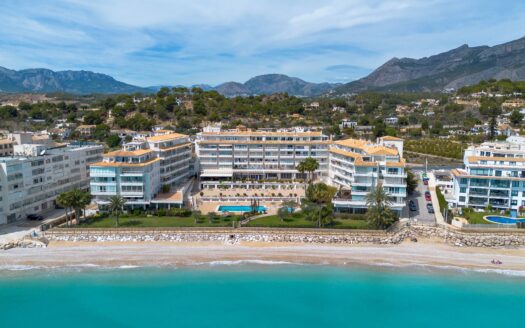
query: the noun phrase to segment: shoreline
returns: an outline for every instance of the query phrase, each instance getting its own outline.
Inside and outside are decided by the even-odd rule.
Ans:
[[[417,267],[428,268],[434,271],[446,269],[493,273],[502,273],[515,276],[525,276],[525,248],[492,248],[454,247],[435,240],[425,239],[417,243],[407,241],[397,245],[331,245],[255,242],[242,242],[235,244],[219,242],[181,242],[176,244],[167,242],[107,242],[101,243],[52,241],[47,248],[18,248],[0,252],[0,277],[3,271],[15,271],[36,269],[51,270],[66,268],[85,268],[190,267],[209,265],[275,264],[373,267],[412,268]],[[491,263],[492,258],[500,260],[504,264],[496,265]]]

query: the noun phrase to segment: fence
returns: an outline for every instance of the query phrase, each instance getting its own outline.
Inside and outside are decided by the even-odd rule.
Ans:
[[[499,230],[511,230],[525,233],[525,229],[524,228],[520,228],[519,229],[517,225],[495,224],[464,224],[461,228],[461,230],[474,230],[490,232],[496,232]]]

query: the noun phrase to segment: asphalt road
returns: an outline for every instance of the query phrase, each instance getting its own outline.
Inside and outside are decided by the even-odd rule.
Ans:
[[[418,177],[418,187],[413,193],[408,195],[407,200],[407,207],[405,207],[407,212],[407,216],[405,216],[418,222],[432,224],[436,222],[434,214],[429,214],[425,204],[430,203],[425,200],[424,195],[425,191],[428,191],[428,186],[424,186],[421,175],[422,171],[413,171]],[[408,207],[408,201],[412,200],[416,203],[417,211],[410,211]]]

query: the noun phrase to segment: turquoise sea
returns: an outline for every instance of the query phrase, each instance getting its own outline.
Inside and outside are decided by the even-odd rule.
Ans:
[[[92,327],[304,327],[496,327],[523,327],[525,302],[525,278],[458,271],[444,271],[384,269],[282,265],[257,265],[202,266],[183,268],[60,269],[46,270],[0,271],[0,327]]]

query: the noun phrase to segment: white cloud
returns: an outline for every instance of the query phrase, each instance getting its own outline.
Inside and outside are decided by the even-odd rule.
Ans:
[[[283,73],[317,81],[325,80],[334,81],[346,77],[355,78],[324,68],[336,65],[349,65],[372,69],[393,56],[423,56],[446,50],[466,42],[471,44],[503,42],[519,36],[525,5],[516,0],[502,4],[487,0],[431,0],[427,1],[407,0],[361,0],[289,1],[283,0],[249,1],[237,0],[223,1],[201,0],[197,1],[141,0],[68,0],[26,1],[4,0],[0,14],[3,27],[0,31],[0,66],[15,68],[45,66],[55,69],[91,69],[110,74],[125,81],[142,85],[170,83],[217,83],[230,80],[244,81],[253,75],[272,72]]]

